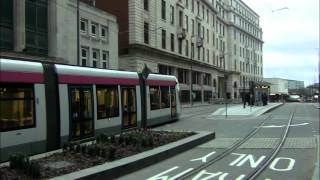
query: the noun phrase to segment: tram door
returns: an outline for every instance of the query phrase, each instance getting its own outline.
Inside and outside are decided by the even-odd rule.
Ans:
[[[70,106],[70,139],[73,140],[80,139],[88,137],[93,136],[94,132],[93,123],[93,107],[92,88],[88,86],[73,86],[69,88]]]
[[[138,126],[137,125],[137,116],[136,97],[136,92],[135,87],[121,87],[121,91],[122,113],[122,128],[125,129],[126,129]]]
[[[172,87],[170,87],[171,101],[171,117],[174,118],[175,118],[177,114],[176,111],[176,91],[174,86]]]

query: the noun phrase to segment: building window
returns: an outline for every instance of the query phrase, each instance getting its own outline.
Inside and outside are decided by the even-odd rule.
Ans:
[[[201,37],[201,23],[198,23],[197,31],[198,37]]]
[[[13,32],[14,34],[13,27],[13,4],[14,4],[12,0],[1,0],[0,3],[0,46],[0,51],[3,49],[12,50],[13,48]]]
[[[161,33],[162,39],[162,48],[165,49],[166,49],[166,30],[162,29],[162,35]]]
[[[106,69],[109,68],[109,64],[108,66],[109,62],[109,51],[103,51],[102,54],[102,68]]]
[[[89,22],[85,19],[81,19],[80,24],[80,29],[82,33],[87,33],[88,23]]]
[[[149,0],[144,0],[144,10],[149,11]]]
[[[170,8],[170,23],[173,24],[174,24],[174,16],[175,18],[174,10],[174,6],[171,5]]]
[[[144,23],[144,43],[149,44],[149,23],[145,22]]]
[[[119,105],[118,98],[119,100],[118,93],[118,87],[116,86],[111,86],[105,87],[101,86],[97,86],[97,113],[98,119],[102,119],[106,118],[117,117],[119,116]]]
[[[81,50],[81,66],[88,66],[88,61],[89,49],[85,47],[82,47]]]
[[[95,49],[93,49],[92,52],[92,66],[96,68],[97,66],[98,68],[99,56],[99,50]]]
[[[185,49],[185,55],[188,56],[189,54],[189,44],[188,40],[186,40]]]
[[[170,106],[170,99],[169,86],[162,86],[160,87],[161,93],[161,104],[160,108],[162,109],[165,108],[169,108]]]
[[[108,27],[102,26],[101,27],[101,37],[105,39],[107,38],[108,32]]]
[[[171,42],[171,51],[174,52],[175,50],[174,42],[175,38],[174,40],[174,35],[175,34],[171,33],[171,40],[170,38]]]
[[[178,53],[181,54],[182,54],[182,40],[178,40]]]
[[[194,48],[194,43],[191,43],[191,59],[194,59],[195,55],[193,54],[195,53]]]
[[[178,79],[179,83],[186,84],[189,82],[188,73],[188,71],[184,69],[180,69],[180,68],[176,71],[178,71]]]
[[[97,30],[98,28],[98,24],[94,23],[91,23],[91,33],[93,36],[97,36],[98,34]]]
[[[194,19],[192,19],[192,26],[191,24],[192,28],[191,26],[192,30],[192,36],[196,35],[195,34],[194,29]]]
[[[191,5],[192,13],[194,13],[194,0],[192,0]]]
[[[26,49],[28,53],[47,54],[48,52],[48,1],[46,0],[36,0],[38,1],[32,0],[25,0],[25,26],[26,34],[25,32]],[[4,32],[0,32],[1,35]],[[2,16],[1,17],[0,19],[2,19]],[[2,3],[3,0],[1,0]],[[1,14],[2,15],[2,11]]]
[[[197,3],[197,15],[200,16],[200,4],[198,0]]]
[[[207,51],[207,62],[209,62],[209,56],[210,58],[209,50],[208,48]]]
[[[150,98],[150,102],[151,110],[161,109],[160,108],[160,90],[158,86],[150,86],[149,88]]]
[[[203,48],[202,53],[203,53],[202,57],[202,61],[205,61],[205,48]]]
[[[189,27],[188,22],[188,17],[189,16],[185,15],[185,26],[187,33],[188,31],[188,25]]]
[[[211,64],[215,65],[216,63],[216,56],[214,51],[212,52],[213,58],[213,63]]]
[[[179,27],[183,27],[183,12],[181,11],[179,11]]]
[[[34,97],[34,91],[33,84],[1,84],[0,87],[0,132],[35,127],[35,111],[34,106],[35,108]]]
[[[166,20],[166,4],[165,0],[162,0],[161,3],[161,16],[163,20]]]
[[[205,17],[205,9],[203,4],[202,6],[202,17],[203,21]]]

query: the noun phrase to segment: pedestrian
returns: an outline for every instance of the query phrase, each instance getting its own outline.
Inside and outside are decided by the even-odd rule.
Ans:
[[[245,98],[246,104],[247,102],[249,106],[250,104],[250,97],[249,93],[246,93]]]
[[[267,105],[266,104],[267,98],[265,93],[262,94],[262,98],[263,106]]]
[[[242,92],[241,95],[243,106],[244,109],[246,105],[245,94],[246,93]]]

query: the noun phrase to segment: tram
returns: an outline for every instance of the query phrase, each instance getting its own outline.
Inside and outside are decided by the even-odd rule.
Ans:
[[[17,152],[36,154],[60,148],[65,142],[90,139],[101,133],[114,134],[128,129],[141,127],[141,120],[142,112],[140,91],[141,86],[138,73],[133,72],[101,69],[58,64],[52,64],[6,59],[0,59],[0,156],[0,162],[7,160],[10,154]],[[177,120],[181,112],[181,107],[178,94],[179,94],[178,82],[175,76],[155,74],[149,74],[146,82],[147,126],[152,126],[172,121]]]

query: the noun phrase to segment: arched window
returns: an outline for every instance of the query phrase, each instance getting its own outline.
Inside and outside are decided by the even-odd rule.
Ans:
[[[213,87],[216,87],[216,79],[213,79]]]

